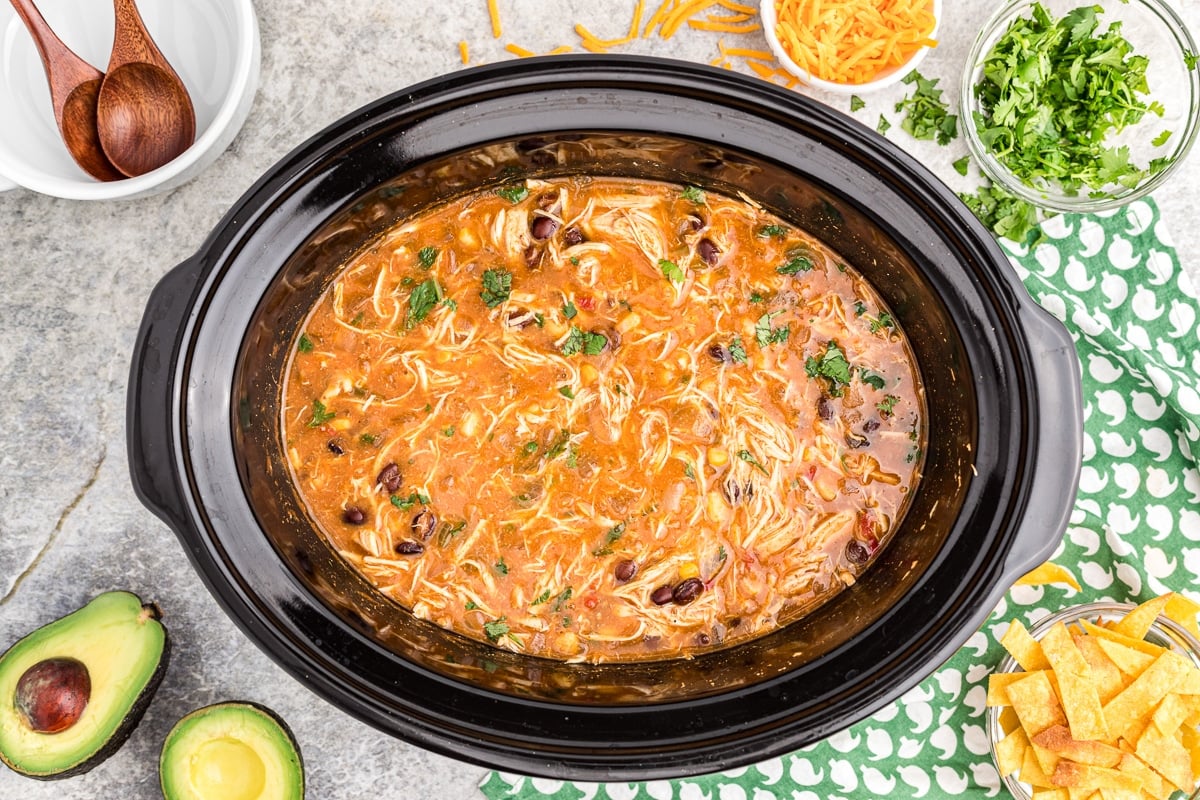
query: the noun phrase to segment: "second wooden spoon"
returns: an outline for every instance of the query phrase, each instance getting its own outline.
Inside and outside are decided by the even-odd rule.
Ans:
[[[181,154],[193,143],[195,136],[195,115],[193,105],[184,84],[156,46],[146,29],[133,0],[114,0],[115,26],[113,50],[100,91],[97,110],[97,130],[105,153],[116,168],[127,176],[137,176],[161,167]]]
[[[104,75],[75,54],[56,36],[31,0],[11,0],[12,4],[30,32],[41,57],[48,80],[55,119],[69,154],[86,173],[102,181],[118,180],[127,177],[117,170],[105,155],[97,134],[97,100]]]

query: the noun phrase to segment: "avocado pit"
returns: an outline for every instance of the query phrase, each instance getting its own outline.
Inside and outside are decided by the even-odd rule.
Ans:
[[[91,695],[91,679],[86,666],[74,658],[51,658],[37,662],[23,673],[16,686],[14,702],[17,711],[29,728],[38,733],[55,734],[66,730],[76,724],[86,708]]]

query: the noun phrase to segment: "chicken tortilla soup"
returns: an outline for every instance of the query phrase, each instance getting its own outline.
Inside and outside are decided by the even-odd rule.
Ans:
[[[282,393],[286,455],[301,497],[330,544],[384,594],[430,622],[508,650],[565,661],[608,661],[675,657],[763,635],[815,608],[858,579],[896,529],[919,478],[926,425],[920,375],[904,335],[874,289],[830,248],[752,202],[686,186],[616,178],[573,177],[520,183],[473,194],[401,222],[354,256],[316,304],[295,340]]]

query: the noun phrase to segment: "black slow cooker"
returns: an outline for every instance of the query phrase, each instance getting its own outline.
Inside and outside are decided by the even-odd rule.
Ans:
[[[1031,301],[996,243],[951,191],[912,158],[857,122],[802,96],[721,70],[657,59],[583,56],[524,60],[452,74],[382,98],[321,131],[268,171],[228,213],[196,254],[165,276],[150,298],[134,353],[128,411],[130,462],[136,493],[178,536],[197,570],[229,615],[283,668],[334,705],[389,734],[437,751],[495,767],[540,775],[601,780],[645,779],[717,770],[766,758],[821,739],[871,714],[933,672],[978,628],[1014,580],[1049,556],[1061,538],[1076,492],[1082,437],[1077,358],[1066,330]],[[351,254],[398,220],[463,193],[521,178],[568,174],[626,176],[686,183],[748,197],[826,242],[874,283],[908,334],[924,377],[930,428],[923,479],[899,531],[871,570],[820,610],[764,638],[689,659],[606,665],[567,664],[495,650],[419,620],[378,593],[326,545],[291,484],[283,457],[279,391],[289,345],[306,313]]]

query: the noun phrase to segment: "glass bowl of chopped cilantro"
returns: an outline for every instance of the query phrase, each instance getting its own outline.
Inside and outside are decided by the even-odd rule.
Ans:
[[[1180,17],[1165,0],[1010,0],[987,23],[972,47],[961,93],[965,135],[972,155],[986,176],[1012,194],[1042,208],[1063,212],[1094,212],[1115,208],[1152,191],[1166,180],[1189,151],[1196,137],[1200,107],[1200,74],[1195,43]]]

